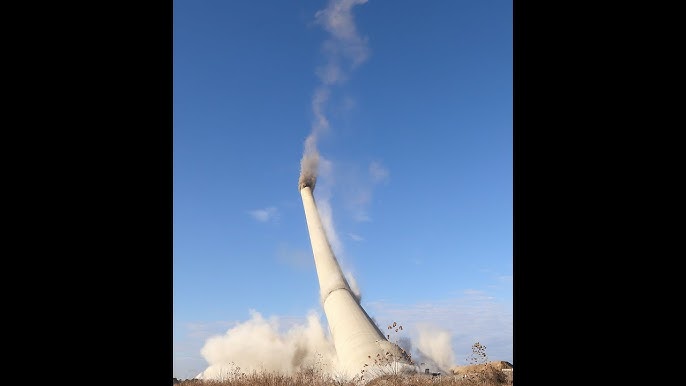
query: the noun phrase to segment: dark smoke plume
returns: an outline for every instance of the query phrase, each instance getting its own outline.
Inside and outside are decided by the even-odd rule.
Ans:
[[[305,150],[301,162],[301,167],[298,185],[298,191],[307,186],[309,186],[313,191],[316,183],[319,160],[319,154],[316,148],[316,136],[312,134],[305,140]]]

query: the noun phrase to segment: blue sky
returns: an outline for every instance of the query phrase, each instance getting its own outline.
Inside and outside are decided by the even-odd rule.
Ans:
[[[310,309],[320,313],[326,323],[318,298],[319,290],[302,204],[297,187],[304,142],[324,117],[328,126],[318,134],[317,147],[323,161],[314,195],[331,222],[330,238],[343,269],[351,274],[362,294],[362,307],[381,324],[399,321],[412,339],[417,339],[415,326],[430,325],[449,332],[456,365],[464,365],[475,341],[483,343],[490,360],[513,361],[512,167],[512,0],[356,1],[343,25],[314,16],[331,4],[326,1],[276,1],[174,0],[173,105],[174,138],[173,183],[173,376],[184,379],[193,377],[209,365],[201,353],[205,341],[251,319],[251,310],[280,320],[284,329],[304,322]],[[326,100],[316,97],[321,89],[328,92]],[[335,63],[338,73],[322,71]],[[336,32],[348,34],[336,41]]]

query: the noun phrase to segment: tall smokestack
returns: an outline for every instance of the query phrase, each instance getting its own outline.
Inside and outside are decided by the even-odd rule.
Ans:
[[[298,186],[302,199],[320,287],[321,300],[342,370],[350,374],[359,374],[365,368],[365,364],[372,367],[376,359],[383,363],[394,361],[406,364],[412,363],[408,355],[395,344],[388,341],[357,301],[346,280],[328,241],[313,196],[313,192],[316,181],[316,174],[302,172],[300,178]]]

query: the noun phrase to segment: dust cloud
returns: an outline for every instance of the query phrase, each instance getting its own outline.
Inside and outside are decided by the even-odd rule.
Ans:
[[[283,332],[279,317],[265,319],[258,311],[250,310],[251,319],[235,326],[222,335],[209,338],[201,350],[201,354],[210,365],[195,378],[202,379],[228,379],[242,373],[246,374],[268,372],[290,375],[308,367],[318,366],[323,373],[334,373],[337,361],[335,349],[332,341],[316,312],[312,311],[308,314],[305,324],[296,324]]]

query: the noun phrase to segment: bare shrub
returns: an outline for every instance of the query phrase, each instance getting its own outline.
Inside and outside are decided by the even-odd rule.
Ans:
[[[364,364],[364,368],[361,372],[359,379],[360,384],[366,382],[367,385],[379,384],[380,385],[391,385],[396,386],[401,385],[404,377],[410,373],[416,373],[416,368],[412,361],[411,354],[404,350],[400,345],[400,340],[398,334],[403,330],[403,326],[396,322],[387,326],[388,333],[387,340],[395,345],[399,351],[395,352],[390,349],[383,354],[377,353],[376,357],[368,356],[369,362]]]

